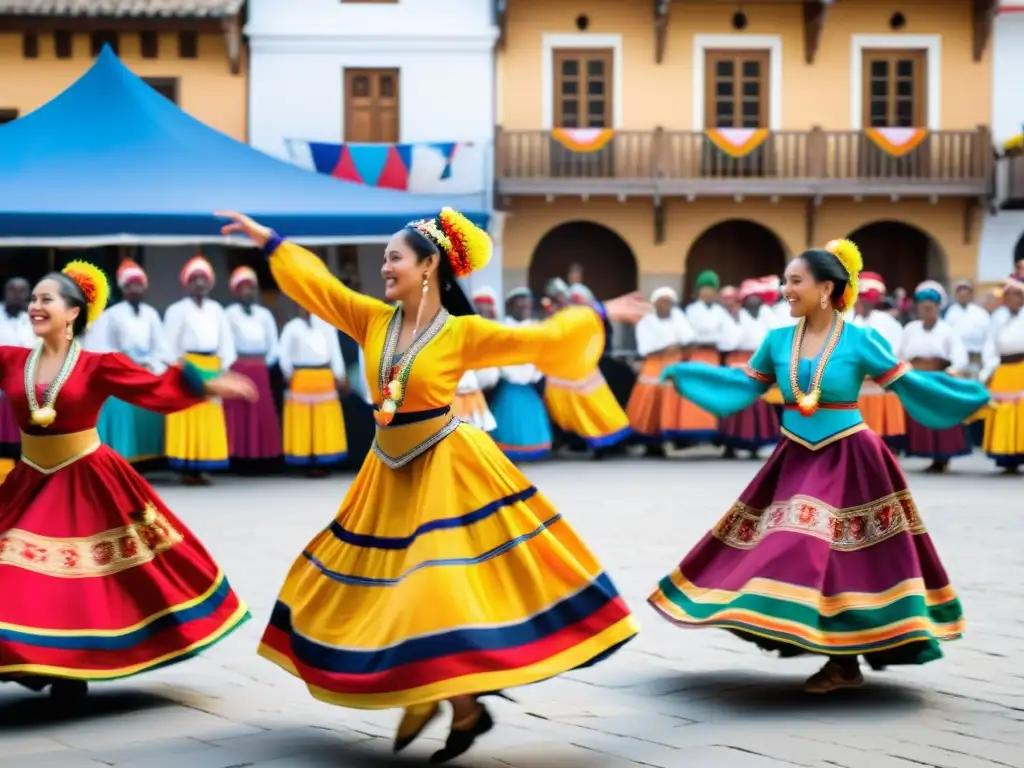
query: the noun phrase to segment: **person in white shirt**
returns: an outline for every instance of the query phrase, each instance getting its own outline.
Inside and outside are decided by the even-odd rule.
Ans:
[[[123,300],[106,309],[84,340],[85,349],[97,352],[118,352],[155,374],[161,374],[175,361],[166,342],[163,324],[157,310],[143,300],[149,287],[145,271],[132,260],[125,258],[118,267],[116,278]],[[140,464],[164,457],[165,417],[112,397],[106,401],[100,412],[97,428],[102,441],[131,463]]]
[[[1006,474],[1018,474],[1024,463],[1024,311],[1024,283],[1009,278],[1003,288],[1002,297],[1005,312],[993,315],[983,357],[984,364],[979,376],[980,381],[986,384],[998,406],[987,415],[984,430],[983,449]]]
[[[688,360],[716,366],[721,366],[721,344],[733,331],[734,323],[726,310],[719,302],[719,277],[713,270],[705,270],[698,275],[695,282],[696,299],[686,307],[685,314],[695,336],[694,344]],[[712,414],[697,408],[691,423],[687,425],[688,435],[685,439],[691,444],[717,442],[719,436],[718,421]]]
[[[530,363],[500,368],[500,379],[491,408],[497,425],[491,435],[506,456],[514,462],[527,462],[543,460],[551,454],[553,436],[551,425],[544,403],[537,386],[543,376],[534,365]],[[505,323],[510,326],[529,325],[536,322],[533,318],[533,294],[527,287],[519,287],[511,291],[506,298]]]
[[[691,403],[682,399],[671,385],[661,381],[662,372],[669,366],[685,359],[691,350],[696,338],[684,312],[678,307],[679,299],[675,290],[666,286],[653,291],[650,298],[654,311],[642,318],[635,327],[637,351],[642,360],[639,376],[630,396],[626,410],[632,430],[638,441],[646,445],[647,455],[664,457],[664,444],[699,436],[704,413]]]
[[[982,357],[991,319],[989,313],[974,301],[974,286],[970,280],[961,280],[954,284],[954,301],[945,310],[944,319],[952,328],[964,345],[969,359],[968,373],[977,378],[982,366]]]
[[[452,411],[460,421],[470,424],[487,433],[493,432],[497,424],[488,404],[484,392],[497,386],[500,374],[497,367],[477,370],[467,370],[462,376],[457,386],[455,396],[452,403]],[[473,292],[471,300],[478,314],[487,319],[495,320],[497,297],[492,288],[484,287]]]
[[[760,311],[765,305],[762,300],[765,293],[765,285],[758,280],[745,280],[737,293],[738,306],[733,317],[733,325],[720,341],[720,349],[724,356],[724,364],[731,367],[744,368],[771,330],[770,319]],[[720,420],[720,439],[725,448],[724,458],[735,458],[737,450],[747,451],[754,459],[763,447],[777,443],[781,436],[779,418],[775,407],[764,398],[758,398],[754,403],[738,413]]]
[[[31,291],[31,287],[28,281],[20,277],[13,277],[4,285],[4,305],[0,313],[0,345],[30,347],[34,345],[36,339],[27,312]],[[14,462],[20,458],[21,434],[10,403],[5,394],[0,391],[0,483],[13,468]]]
[[[233,271],[229,280],[229,290],[238,301],[227,307],[225,311],[237,355],[232,370],[248,377],[255,385],[259,396],[257,401],[232,400],[224,404],[230,458],[233,463],[250,471],[264,470],[282,455],[281,426],[275,405],[270,376],[270,367],[278,362],[278,330],[276,321],[270,310],[258,304],[259,286],[257,273],[249,266],[240,266]]]
[[[188,296],[169,306],[165,313],[164,323],[166,340],[175,360],[184,359],[206,371],[228,371],[235,362],[236,352],[232,333],[223,306],[207,297],[214,283],[214,272],[209,262],[201,256],[195,256],[186,263],[180,274],[180,281]],[[210,481],[205,472],[228,469],[229,463],[228,441],[223,406],[219,400],[210,399],[185,411],[166,416],[166,454],[171,467],[181,472],[185,485],[207,485]]]
[[[339,392],[348,390],[343,354],[336,330],[325,321],[300,308],[298,317],[286,323],[281,333],[279,348],[279,364],[288,387],[284,399],[284,454],[286,465],[305,468],[310,477],[325,477],[331,468],[345,461],[348,453],[348,444]]]
[[[939,282],[929,280],[922,283],[915,289],[914,298],[918,319],[910,322],[903,329],[900,348],[896,351],[899,358],[910,363],[917,370],[948,373],[957,376],[968,377],[968,355],[961,337],[950,324],[941,318],[941,310],[947,300],[945,291]],[[951,458],[972,454],[972,448],[967,427],[962,425],[944,430],[931,429],[913,420],[908,414],[906,418],[906,451],[908,456],[932,459],[932,463],[925,471],[931,473],[947,472]]]
[[[864,422],[883,439],[895,454],[903,451],[906,439],[906,423],[904,410],[896,394],[885,390],[871,379],[866,377],[861,389],[858,405]],[[890,313],[879,308],[887,293],[883,277],[878,273],[864,271],[860,275],[856,314],[852,321],[854,325],[875,329],[888,344],[894,354],[899,355],[903,330],[902,325]]]

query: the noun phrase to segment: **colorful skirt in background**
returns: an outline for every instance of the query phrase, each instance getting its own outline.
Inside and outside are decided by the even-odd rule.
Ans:
[[[285,463],[291,466],[318,467],[330,466],[344,462],[347,456],[347,438],[341,404],[334,375],[330,367],[316,368],[298,368],[294,371],[284,401],[284,448]]]
[[[663,439],[683,442],[692,445],[717,441],[719,434],[719,422],[715,416],[680,396],[672,387],[668,387],[662,400],[661,419]],[[698,362],[703,362],[716,367],[720,365],[721,356],[717,349],[706,347],[695,347],[688,360]]]
[[[47,475],[21,462],[0,490],[0,527],[7,543],[0,550],[0,679],[9,680],[31,675],[98,681],[124,678],[190,658],[220,640],[249,618],[248,611],[229,585],[222,571],[192,533],[170,512],[149,484],[109,447],[100,444],[96,430],[26,439],[25,457],[44,467],[65,466]]]
[[[583,380],[574,381],[545,377],[544,401],[552,422],[567,435],[578,438],[591,450],[603,449],[619,444],[631,434],[629,419],[599,371],[595,371]]]
[[[0,484],[4,481],[14,468],[16,461],[20,456],[21,432],[14,415],[13,409],[6,395],[0,391]]]
[[[254,383],[259,398],[254,402],[237,399],[224,402],[223,407],[226,425],[230,458],[244,460],[268,460],[278,458],[282,455],[281,427],[275,406],[268,367],[263,357],[242,357],[232,365],[231,370],[247,377]]]
[[[988,385],[993,401],[997,406],[986,415],[983,442],[983,449],[995,462],[998,467],[1006,469],[1013,469],[1024,465],[1024,362],[1002,363],[994,373]]]
[[[942,657],[939,641],[959,638],[964,628],[962,609],[893,455],[873,431],[863,430],[814,451],[784,439],[734,505],[670,575],[665,577],[648,600],[665,618],[683,627],[716,627],[729,630],[761,647],[788,656],[803,654],[862,655],[876,669],[892,664],[922,664]]]
[[[663,414],[672,415],[679,409],[673,406],[666,407],[665,402],[670,399],[679,397],[670,383],[661,381],[662,371],[668,366],[681,361],[684,357],[680,350],[653,353],[644,358],[638,379],[632,391],[626,408],[626,412],[634,437],[641,442],[652,444],[659,444],[671,438],[665,436],[665,429],[663,423]]]
[[[755,452],[766,446],[778,443],[781,438],[779,418],[775,407],[763,398],[759,398],[752,404],[738,413],[721,419],[719,423],[720,440],[723,445],[736,449]],[[728,354],[725,362],[727,366],[742,367],[748,363],[753,353],[748,351],[736,351]]]
[[[865,379],[858,400],[858,407],[867,426],[879,436],[892,451],[901,452],[906,446],[906,422],[904,409],[896,394],[885,390],[871,379]]]
[[[316,699],[342,706],[370,709],[402,707],[534,683],[601,660],[636,635],[637,624],[605,571],[562,516],[504,455],[489,435],[463,425],[410,462],[392,469],[373,451],[351,486],[334,521],[308,544],[289,571],[258,652],[302,680]],[[388,433],[389,456],[406,453],[400,425],[378,430],[378,442]],[[414,431],[409,449],[422,441],[422,433]],[[446,414],[434,416],[443,428]]]
[[[111,397],[104,404],[99,415],[97,427],[101,441],[129,462],[141,462],[161,458],[165,450],[165,416],[139,408],[116,398]]]
[[[546,458],[550,453],[552,445],[552,429],[543,400],[533,384],[520,384],[502,380],[497,387],[492,410],[497,425],[491,436],[509,459],[516,462],[535,461]]]
[[[963,425],[946,429],[935,429],[929,428],[915,421],[907,413],[906,418],[906,455],[910,457],[926,458],[940,462],[948,461],[955,457],[971,455],[973,448],[968,427]]]
[[[462,422],[470,424],[485,432],[491,433],[496,427],[496,421],[489,407],[485,396],[482,390],[474,391],[455,395],[451,407],[452,411]]]
[[[165,417],[165,445],[168,462],[172,468],[184,472],[202,472],[228,469],[229,455],[226,425],[223,407],[219,399],[211,399],[185,410]],[[220,371],[220,360],[215,354],[199,353],[186,353],[185,359],[205,371]]]

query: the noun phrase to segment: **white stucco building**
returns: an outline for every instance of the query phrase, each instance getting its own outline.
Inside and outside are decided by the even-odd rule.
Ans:
[[[409,191],[444,194],[467,193],[491,189],[492,144],[495,122],[495,46],[497,35],[492,3],[487,0],[401,0],[397,2],[347,2],[343,0],[250,0],[246,30],[250,48],[248,124],[250,145],[265,152],[300,164],[313,165],[312,147],[346,144],[355,160],[345,167],[368,183],[378,183],[385,145],[401,145]],[[359,271],[364,291],[373,294],[381,289],[379,274],[381,244],[359,245]],[[491,266],[472,283],[502,290],[500,250],[497,246]],[[445,161],[437,148],[458,144]],[[323,170],[322,152],[315,164]]]
[[[992,115],[991,122],[994,144],[1001,153],[1004,142],[1024,132],[1024,91],[1021,87],[1021,74],[1024,70],[1024,0],[1001,0],[994,22],[992,40]],[[1024,247],[1018,246],[1024,234],[1024,182],[1024,157],[1011,162],[1003,160],[997,163],[996,198],[994,202],[1000,209],[993,215],[988,215],[983,224],[978,263],[978,278],[982,281],[1002,281],[1012,271],[1014,259],[1024,257]],[[1006,202],[1020,209],[1005,209]]]

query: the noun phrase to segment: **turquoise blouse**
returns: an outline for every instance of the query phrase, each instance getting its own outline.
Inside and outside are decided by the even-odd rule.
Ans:
[[[990,402],[986,387],[975,381],[955,378],[944,373],[915,371],[907,364],[897,360],[884,338],[875,330],[844,323],[839,339],[822,376],[819,409],[811,416],[804,416],[795,408],[796,396],[790,382],[790,363],[796,325],[772,330],[744,368],[717,367],[697,362],[678,363],[667,368],[662,375],[663,380],[671,380],[679,394],[714,415],[721,417],[743,410],[761,396],[773,384],[778,383],[786,405],[783,412],[782,431],[785,436],[813,450],[867,428],[856,405],[863,380],[867,377],[898,395],[909,416],[926,427],[941,429],[957,426]],[[820,352],[818,357],[800,359],[797,385],[806,394],[820,358]]]

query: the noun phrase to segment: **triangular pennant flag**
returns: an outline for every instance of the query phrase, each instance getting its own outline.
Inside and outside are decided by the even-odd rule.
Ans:
[[[378,176],[375,186],[399,190],[408,190],[408,170],[396,146],[391,146],[384,165]]]
[[[412,163],[412,157],[414,145],[410,144],[396,144],[394,147],[407,172],[411,169]]]
[[[445,165],[439,178],[442,180],[450,178],[452,174],[452,159],[456,150],[457,144],[453,142],[438,142],[431,145],[440,152],[445,161]]]
[[[341,180],[356,183],[365,183],[360,174],[353,161],[350,153],[346,145],[341,145],[340,150],[340,156],[337,164],[330,175]]]
[[[364,183],[370,186],[377,186],[380,175],[388,159],[390,153],[391,145],[351,145],[347,146],[353,162]]]
[[[331,174],[339,162],[343,147],[343,145],[314,142],[308,142],[309,151],[313,161],[315,170],[319,173],[326,174]]]

